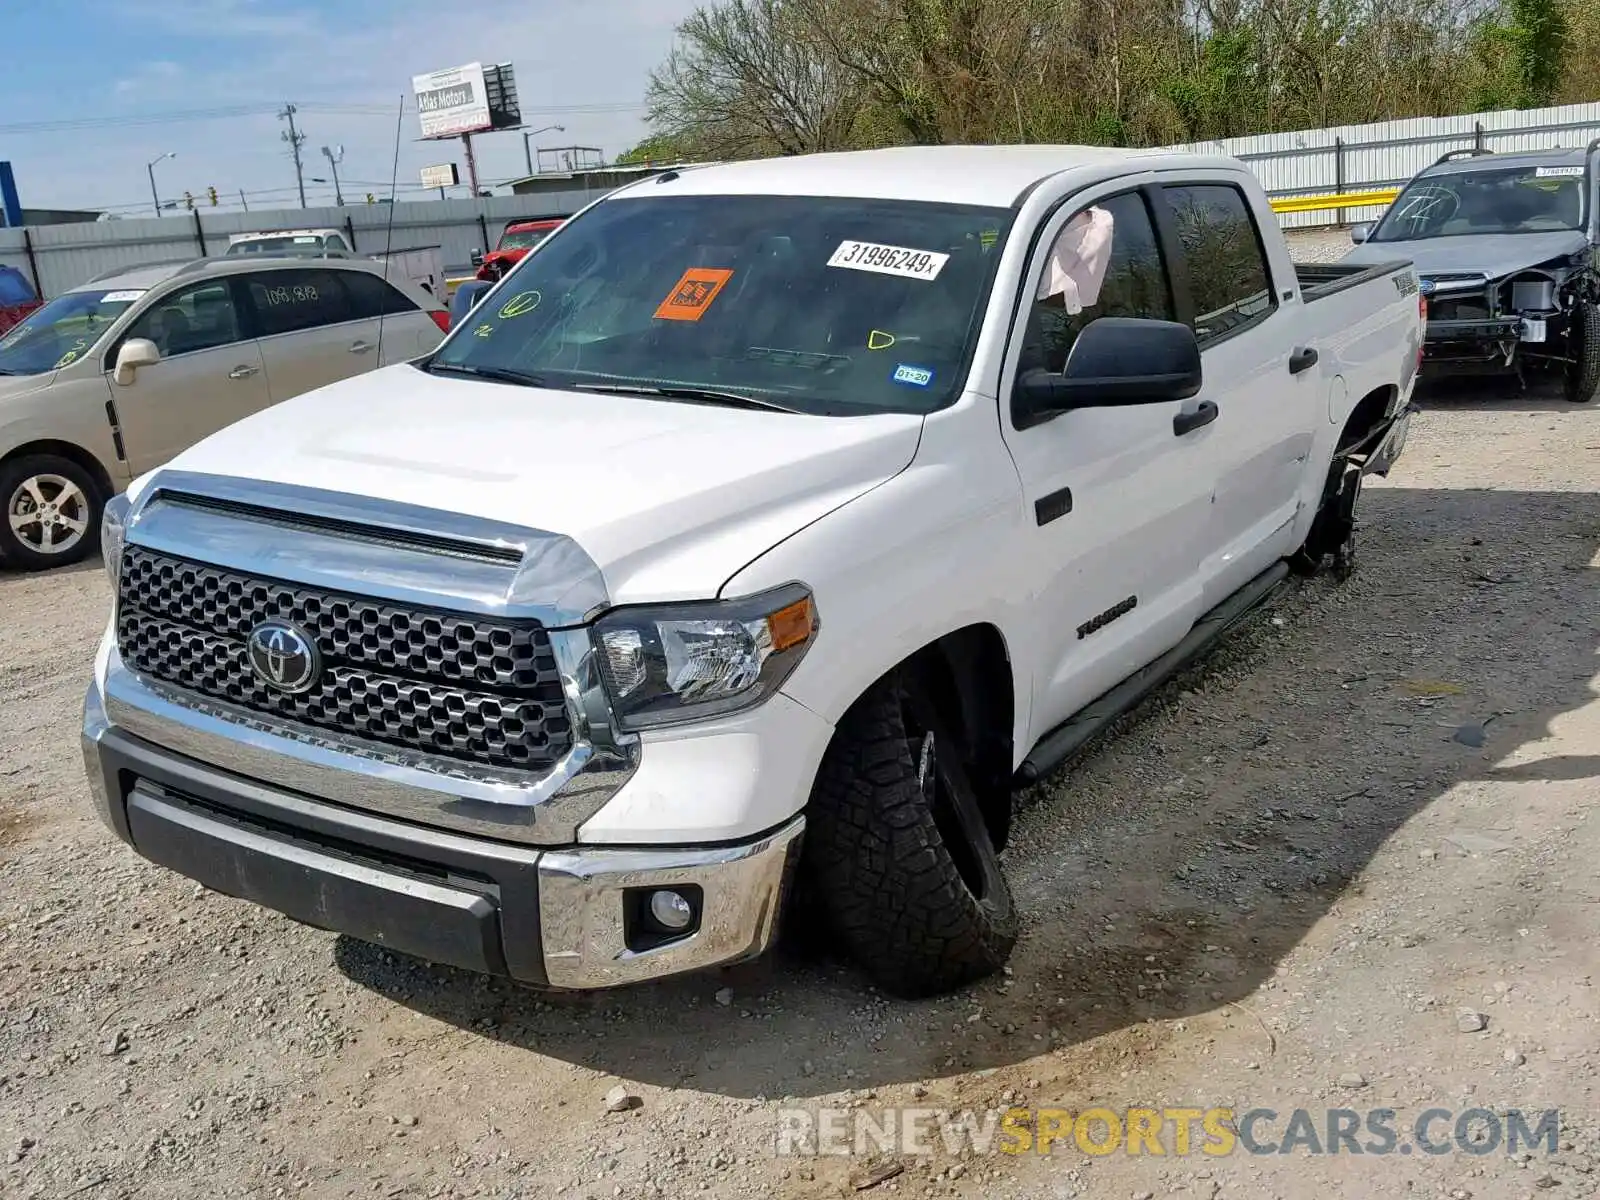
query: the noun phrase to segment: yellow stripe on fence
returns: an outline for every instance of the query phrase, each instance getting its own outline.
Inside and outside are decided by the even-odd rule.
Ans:
[[[1376,190],[1328,195],[1274,198],[1270,202],[1274,211],[1280,213],[1296,213],[1376,206],[1385,206],[1393,202],[1399,193],[1399,189]]]

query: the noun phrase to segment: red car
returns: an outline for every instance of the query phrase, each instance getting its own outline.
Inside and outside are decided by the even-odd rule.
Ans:
[[[565,218],[528,219],[508,222],[497,246],[486,255],[474,254],[473,265],[477,268],[476,279],[493,282],[501,278],[529,251],[563,223]]]
[[[41,306],[41,302],[27,278],[18,270],[8,266],[0,265],[0,335],[5,333]]]

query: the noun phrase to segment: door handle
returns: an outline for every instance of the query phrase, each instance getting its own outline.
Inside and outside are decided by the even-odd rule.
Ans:
[[[358,340],[351,344],[349,348],[350,353],[360,354],[369,351],[373,346],[363,340]]]
[[[1173,418],[1173,431],[1176,436],[1182,436],[1215,421],[1219,415],[1219,408],[1213,401],[1202,401],[1195,410],[1177,413]]]
[[[1299,374],[1315,365],[1319,359],[1318,353],[1314,347],[1303,347],[1295,350],[1291,355],[1289,361],[1289,370],[1291,374]]]
[[[246,378],[258,372],[259,367],[252,365],[239,365],[229,372],[228,378],[236,380]]]

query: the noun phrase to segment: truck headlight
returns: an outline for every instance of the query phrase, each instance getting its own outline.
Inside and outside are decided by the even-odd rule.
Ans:
[[[811,591],[801,584],[791,584],[763,593],[735,600],[622,608],[601,617],[593,627],[602,677],[620,727],[631,730],[701,719],[755,706],[775,692],[803,657],[820,626]]]
[[[125,541],[126,524],[131,505],[126,493],[121,493],[108,500],[104,507],[100,534],[101,550],[106,571],[115,592],[119,585],[121,560]]]

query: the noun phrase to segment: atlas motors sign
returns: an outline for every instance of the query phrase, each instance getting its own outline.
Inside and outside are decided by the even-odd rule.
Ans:
[[[464,66],[413,77],[413,89],[420,116],[422,136],[426,138],[447,137],[491,128],[491,119],[483,64],[472,63]]]

